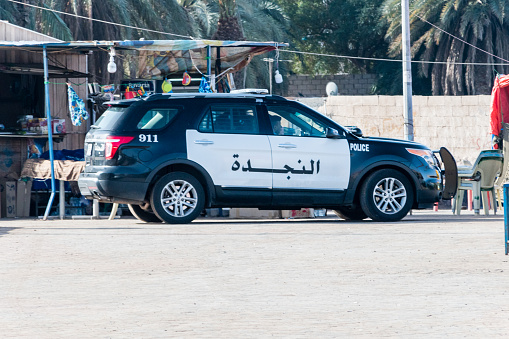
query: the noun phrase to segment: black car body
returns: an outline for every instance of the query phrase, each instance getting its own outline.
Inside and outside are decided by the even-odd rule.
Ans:
[[[316,207],[334,209],[342,218],[359,220],[368,217],[378,221],[392,221],[402,219],[411,208],[429,208],[444,196],[451,198],[455,191],[455,164],[447,150],[442,148],[443,162],[454,170],[445,171],[429,148],[418,143],[393,139],[364,137],[356,131],[342,126],[304,105],[281,97],[256,94],[194,94],[156,94],[145,98],[109,102],[110,107],[89,131],[85,141],[85,154],[86,166],[79,179],[80,192],[86,197],[104,202],[125,203],[140,220],[174,223],[191,222],[206,207],[256,207],[262,209],[296,209],[304,207]],[[444,172],[450,173],[449,184],[444,193]]]

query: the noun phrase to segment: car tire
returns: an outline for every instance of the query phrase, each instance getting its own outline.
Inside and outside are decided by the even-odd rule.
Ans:
[[[205,195],[203,187],[195,177],[189,174],[182,172],[174,172],[165,175],[158,180],[154,186],[151,195],[151,205],[154,212],[160,219],[167,223],[176,224],[182,224],[191,222],[200,215],[205,205]]]
[[[413,189],[407,177],[397,170],[391,169],[383,169],[372,173],[366,180],[361,187],[360,202],[363,210],[369,218],[375,221],[386,222],[398,221],[405,217],[413,205],[414,196]]]
[[[144,222],[151,223],[161,223],[162,221],[163,220],[159,219],[151,209],[150,206],[146,206],[149,208],[142,207],[141,205],[136,205],[128,204],[128,208],[132,215],[139,220]]]
[[[337,216],[345,220],[362,220],[367,218],[368,217],[364,211],[362,210],[361,206],[357,206],[352,208],[348,207],[338,207],[334,212]]]

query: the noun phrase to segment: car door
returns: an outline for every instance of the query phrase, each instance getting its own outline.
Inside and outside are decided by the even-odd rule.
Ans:
[[[255,103],[250,104],[211,104],[203,117],[197,130],[187,130],[186,136],[188,159],[197,162],[210,174],[215,186],[221,188],[224,194],[237,190],[245,193],[245,189],[259,190],[264,191],[269,195],[272,184],[271,161],[271,151],[267,136],[259,134],[259,125],[257,109]]]
[[[324,192],[343,191],[348,187],[350,172],[350,153],[345,135],[341,134],[327,137],[333,126],[317,113],[299,106],[275,105],[267,105],[267,109],[273,128],[274,135],[269,136],[272,153],[273,175],[273,185],[274,193],[281,192],[281,199],[292,196],[296,199],[311,199],[313,192],[318,196],[313,199],[318,201]]]

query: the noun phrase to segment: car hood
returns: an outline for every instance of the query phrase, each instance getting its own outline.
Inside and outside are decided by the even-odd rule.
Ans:
[[[356,139],[361,142],[365,141],[378,143],[386,143],[397,144],[404,147],[411,147],[416,148],[429,149],[428,147],[420,143],[413,141],[398,139],[393,138],[375,137],[361,137]]]

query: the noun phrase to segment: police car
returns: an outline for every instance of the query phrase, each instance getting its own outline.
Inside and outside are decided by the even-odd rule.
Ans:
[[[86,166],[78,181],[81,192],[86,198],[107,202],[128,204],[130,211],[140,220],[147,222],[188,223],[198,217],[204,208],[221,207],[247,207],[263,209],[296,209],[308,207],[333,209],[342,218],[353,220],[397,221],[406,216],[410,209],[430,208],[438,200],[453,198],[456,188],[456,169],[454,159],[444,147],[440,153],[445,169],[431,150],[422,144],[394,139],[364,137],[358,129],[344,127],[304,105],[278,96],[248,93],[212,94],[193,93],[189,94],[156,94],[143,98],[109,102],[109,108],[90,129],[85,140],[85,154]]]

